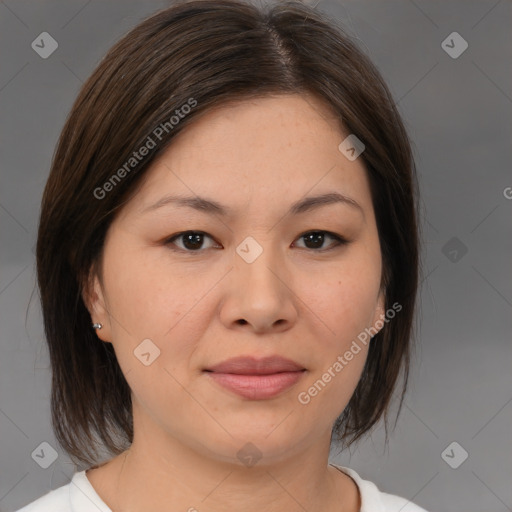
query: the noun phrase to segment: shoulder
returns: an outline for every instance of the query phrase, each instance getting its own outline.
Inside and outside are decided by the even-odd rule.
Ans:
[[[20,509],[15,512],[69,512],[70,508],[70,484],[67,484],[49,492]]]
[[[409,500],[405,498],[393,495],[387,493],[381,492],[381,497],[384,507],[385,512],[427,512],[426,510],[420,507]]]
[[[360,512],[427,512],[427,511],[405,498],[383,492],[382,493],[373,482],[361,478],[359,474],[350,468],[331,464],[352,478],[358,486],[361,498],[361,505]]]
[[[108,507],[101,499],[89,481],[85,471],[75,473],[70,483],[51,491],[20,509],[15,512],[89,512],[93,510],[96,512],[112,512]]]

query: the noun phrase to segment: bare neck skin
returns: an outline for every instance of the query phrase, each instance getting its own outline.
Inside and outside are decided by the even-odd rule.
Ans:
[[[261,458],[252,468],[214,460],[171,441],[167,437],[167,447],[163,450],[158,436],[148,432],[137,437],[129,449],[105,464],[87,471],[87,477],[102,500],[115,512],[135,512],[180,510],[191,512],[223,512],[227,510],[282,512],[298,511],[319,512],[359,512],[361,501],[357,486],[351,478],[327,464],[329,438],[324,439],[323,447],[315,446],[273,464],[263,465]]]

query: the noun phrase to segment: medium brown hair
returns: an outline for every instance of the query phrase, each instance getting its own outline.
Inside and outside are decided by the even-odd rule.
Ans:
[[[284,2],[260,7],[238,0],[180,1],[143,21],[111,48],[81,89],[62,130],[43,196],[37,244],[37,271],[45,330],[52,368],[51,419],[57,439],[73,460],[92,465],[98,462],[98,447],[113,455],[121,453],[133,441],[133,423],[130,390],[117,361],[112,344],[100,341],[91,327],[91,317],[82,297],[91,271],[100,261],[107,230],[120,209],[136,192],[151,162],[171,145],[173,137],[203,113],[231,102],[277,94],[311,94],[323,101],[340,120],[347,133],[355,134],[366,146],[360,157],[368,174],[381,247],[386,308],[397,302],[403,309],[371,340],[366,364],[354,394],[332,429],[338,440],[349,445],[371,430],[384,414],[387,442],[387,414],[392,394],[403,371],[399,414],[407,387],[419,269],[419,241],[417,219],[417,178],[408,136],[388,88],[374,65],[340,26],[320,12],[297,2]],[[168,126],[155,148],[128,171],[126,165],[135,150],[143,146],[158,126]],[[169,121],[183,105],[192,104],[196,105],[175,124]],[[108,193],[97,193],[108,182]]]

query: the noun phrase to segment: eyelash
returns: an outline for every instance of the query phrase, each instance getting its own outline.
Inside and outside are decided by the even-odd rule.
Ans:
[[[341,236],[331,232],[323,230],[310,230],[300,235],[298,239],[302,238],[310,234],[324,234],[336,241],[335,245],[326,249],[310,249],[306,248],[304,249],[318,253],[324,253],[335,249],[341,246],[348,245],[349,242]],[[177,252],[193,254],[203,252],[206,249],[190,250],[173,247],[174,241],[175,240],[187,234],[196,234],[205,236],[213,240],[211,236],[202,231],[188,230],[173,235],[163,241],[164,245],[169,246],[170,250]]]

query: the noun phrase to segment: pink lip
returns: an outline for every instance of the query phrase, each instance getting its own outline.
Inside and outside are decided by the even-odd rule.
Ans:
[[[206,368],[207,371],[222,373],[228,373],[246,375],[267,375],[277,373],[299,371],[306,369],[292,360],[277,356],[272,356],[259,359],[251,356],[241,356],[232,358],[218,364]]]
[[[243,397],[254,400],[260,400],[275,397],[296,383],[302,376],[305,370],[303,367],[291,360],[277,356],[258,359],[251,357],[237,357],[223,362],[206,369],[207,374],[216,382],[223,387]]]

